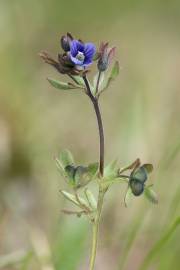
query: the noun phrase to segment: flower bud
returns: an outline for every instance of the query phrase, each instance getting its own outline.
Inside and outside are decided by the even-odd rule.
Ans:
[[[69,33],[67,33],[66,37],[65,35],[61,37],[61,41],[60,39],[62,49],[66,52],[70,51],[70,43],[73,39],[72,35]]]
[[[104,71],[108,68],[108,61],[107,57],[101,57],[98,62],[97,67],[98,65],[98,70],[103,72]]]
[[[108,43],[101,43],[99,50],[99,59],[97,64],[98,70],[102,72],[106,70],[108,67],[114,55],[115,51],[115,47],[111,48],[108,48]]]

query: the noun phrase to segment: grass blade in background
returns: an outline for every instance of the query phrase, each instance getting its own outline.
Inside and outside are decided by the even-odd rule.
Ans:
[[[57,238],[57,242],[54,251],[54,255],[53,253],[54,259],[55,269],[60,270],[60,269],[69,270],[78,270],[79,265],[82,260],[83,260],[84,256],[84,251],[86,250],[84,246],[87,238],[87,226],[86,222],[78,221],[74,219],[71,219],[69,223],[63,226],[63,235],[60,231],[60,235]]]
[[[170,228],[162,237],[159,241],[157,241],[148,254],[145,258],[140,268],[140,270],[147,270],[151,263],[155,258],[161,250],[171,237],[176,230],[177,230],[179,225],[180,225],[180,217],[178,217]]]
[[[22,263],[28,259],[31,258],[32,254],[32,252],[28,251],[21,250],[19,251],[13,252],[13,253],[1,256],[0,257],[0,269],[8,269],[8,267],[14,266],[18,265]]]
[[[124,248],[124,250],[121,256],[120,257],[118,267],[117,269],[119,270],[123,270],[126,264],[132,247],[137,235],[141,229],[142,225],[144,224],[143,221],[145,218],[148,212],[147,209],[145,213],[144,209],[145,211],[144,207],[143,209],[140,209],[139,215],[135,216],[135,220],[130,227],[130,231],[127,233],[128,237],[126,244]]]

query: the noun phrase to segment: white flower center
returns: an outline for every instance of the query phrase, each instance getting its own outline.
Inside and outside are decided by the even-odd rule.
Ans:
[[[84,61],[85,57],[83,53],[79,51],[78,52],[76,56],[76,60],[77,59],[80,61]]]

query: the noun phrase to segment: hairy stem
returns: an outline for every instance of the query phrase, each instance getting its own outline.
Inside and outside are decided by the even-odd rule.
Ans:
[[[99,157],[99,176],[103,178],[104,168],[104,133],[102,119],[99,107],[98,99],[92,93],[87,79],[85,75],[83,78],[86,86],[87,92],[87,94],[91,100],[93,104],[95,111],[97,119],[99,132],[99,142],[100,146]],[[93,223],[93,231],[92,246],[90,264],[90,270],[94,270],[96,256],[97,250],[98,238],[99,232],[99,228],[103,203],[105,192],[106,191],[102,189],[101,185],[101,181],[99,181],[99,190],[97,207],[97,211],[95,219]],[[98,84],[96,88],[97,90],[98,88]],[[99,74],[99,78],[100,80],[100,76]]]

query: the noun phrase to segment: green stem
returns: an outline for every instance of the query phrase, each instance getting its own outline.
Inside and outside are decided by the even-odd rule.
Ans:
[[[102,210],[104,197],[105,193],[103,190],[99,189],[98,203],[97,208],[97,213],[94,224],[93,225],[93,231],[92,246],[91,255],[90,266],[90,270],[94,270],[96,256],[97,250],[98,241],[99,229],[100,222]]]
[[[104,133],[102,119],[99,107],[98,98],[93,95],[90,88],[89,83],[85,75],[84,74],[83,78],[86,86],[87,92],[87,94],[91,100],[93,104],[95,111],[98,124],[99,134],[100,153],[99,160],[99,175],[102,179],[104,172]],[[93,231],[92,246],[90,264],[90,270],[94,270],[96,255],[97,251],[98,239],[100,222],[103,204],[104,197],[106,191],[102,188],[101,184],[101,180],[100,178],[99,185],[99,190],[97,207],[97,211],[94,222],[93,223]],[[100,78],[100,73],[99,75],[99,80]],[[97,88],[98,90],[98,85]]]

